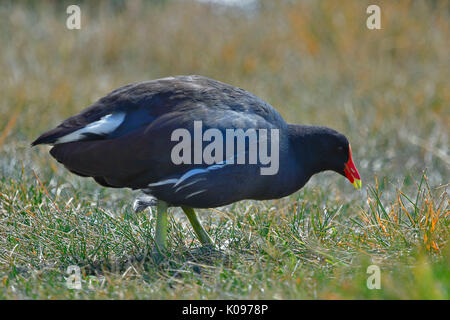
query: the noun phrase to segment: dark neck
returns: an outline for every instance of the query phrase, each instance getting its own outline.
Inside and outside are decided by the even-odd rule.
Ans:
[[[317,138],[321,133],[323,127],[302,125],[293,124],[289,124],[288,127],[290,146],[292,157],[295,162],[294,166],[303,169],[301,174],[308,176],[308,180],[313,175],[322,171],[326,170],[326,167],[320,159],[323,155],[318,148]]]
[[[290,194],[300,189],[310,178],[314,172],[313,168],[310,165],[311,161],[304,156],[310,154],[307,136],[308,127],[304,126],[290,124],[287,128],[287,139],[283,139],[280,148],[280,160],[279,171],[276,175],[263,177],[265,182],[263,190],[258,190],[258,194],[262,195],[261,199],[279,198]]]
[[[287,139],[282,139],[280,146],[280,161],[278,174],[270,176],[263,176],[262,190],[258,190],[256,199],[267,199],[280,198],[288,195],[302,188],[314,174],[327,170],[326,165],[326,153],[321,150],[321,137],[328,128],[323,127],[289,124],[287,128]]]

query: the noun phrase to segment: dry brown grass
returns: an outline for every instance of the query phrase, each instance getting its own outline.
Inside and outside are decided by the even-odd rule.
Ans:
[[[227,208],[203,212],[216,239],[232,249],[233,268],[218,264],[211,269],[212,278],[194,274],[185,260],[176,260],[171,267],[182,269],[182,277],[153,266],[132,278],[113,273],[108,275],[110,286],[101,290],[81,292],[81,297],[100,298],[300,298],[448,298],[448,210],[450,98],[449,81],[450,18],[448,1],[377,1],[382,11],[382,30],[368,30],[365,25],[367,1],[261,1],[255,13],[190,1],[115,1],[81,1],[82,29],[74,32],[65,28],[66,2],[29,0],[21,2],[5,1],[0,2],[0,277],[5,285],[0,297],[67,297],[60,269],[83,258],[90,260],[116,258],[122,254],[133,254],[150,245],[153,219],[146,216],[129,217],[131,192],[102,189],[89,181],[69,174],[52,160],[44,147],[30,150],[29,144],[37,135],[79,111],[110,91],[127,83],[180,74],[201,74],[247,89],[274,105],[289,122],[320,124],[336,128],[348,136],[367,194],[355,193],[343,179],[328,173],[314,177],[304,190],[285,199],[269,202],[244,202]],[[382,293],[365,289],[365,265],[375,262],[385,267]],[[173,246],[189,245],[191,240],[178,215],[172,220]],[[19,269],[25,266],[34,272],[22,274]],[[57,265],[48,274],[43,271],[49,265]],[[338,214],[330,220],[329,212]],[[80,297],[72,292],[69,297]]]

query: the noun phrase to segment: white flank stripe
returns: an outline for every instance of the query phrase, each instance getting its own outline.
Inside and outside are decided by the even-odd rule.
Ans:
[[[199,191],[198,191],[190,194],[185,197],[185,199],[187,199],[196,195],[204,192],[208,190],[204,189]]]
[[[199,178],[201,179],[194,180],[194,181],[187,184],[182,185],[175,190],[175,193],[179,192],[181,190],[198,182],[206,180],[206,178]],[[174,185],[173,187],[175,187]]]
[[[55,144],[71,142],[80,140],[84,138],[83,134],[87,133],[96,134],[107,134],[112,132],[120,126],[123,121],[125,117],[125,113],[121,112],[121,113],[110,114],[103,117],[99,120],[89,124],[85,127],[60,138],[56,140]]]
[[[166,179],[168,180],[158,181],[159,182],[149,184],[148,187],[152,187],[168,184],[173,184],[177,182],[179,180],[177,179]]]
[[[181,176],[181,178],[179,178],[177,183],[173,186],[176,187],[182,183],[182,182],[191,177],[197,174],[203,173],[207,172],[207,169],[191,169]]]

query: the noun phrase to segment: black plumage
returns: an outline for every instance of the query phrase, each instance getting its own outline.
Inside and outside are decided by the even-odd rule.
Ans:
[[[52,144],[51,155],[73,173],[94,178],[97,183],[107,187],[140,189],[171,205],[198,208],[217,207],[244,199],[264,200],[283,197],[301,188],[313,174],[327,170],[333,170],[347,177],[352,183],[359,182],[359,176],[352,162],[350,146],[345,136],[332,129],[324,127],[287,124],[274,108],[258,97],[242,89],[201,76],[179,76],[126,85],[113,91],[80,113],[64,121],[57,127],[41,135],[31,145]],[[236,164],[222,163],[174,164],[170,153],[178,142],[170,140],[174,130],[184,128],[194,135],[194,121],[201,121],[203,131],[213,128],[218,130],[225,136],[226,129],[277,129],[279,133],[279,169],[275,175],[261,175],[262,164]],[[275,143],[269,135],[268,144]],[[244,153],[251,151],[246,144]],[[209,143],[203,140],[202,149]]]

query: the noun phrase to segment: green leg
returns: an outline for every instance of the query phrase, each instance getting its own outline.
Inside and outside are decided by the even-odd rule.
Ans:
[[[203,245],[213,245],[213,241],[207,233],[203,228],[194,210],[190,207],[182,207],[182,208],[184,212],[187,216],[197,236]]]
[[[159,253],[163,253],[167,251],[167,230],[168,222],[167,211],[168,205],[165,201],[158,200],[157,207],[157,217],[155,235],[156,247]]]

